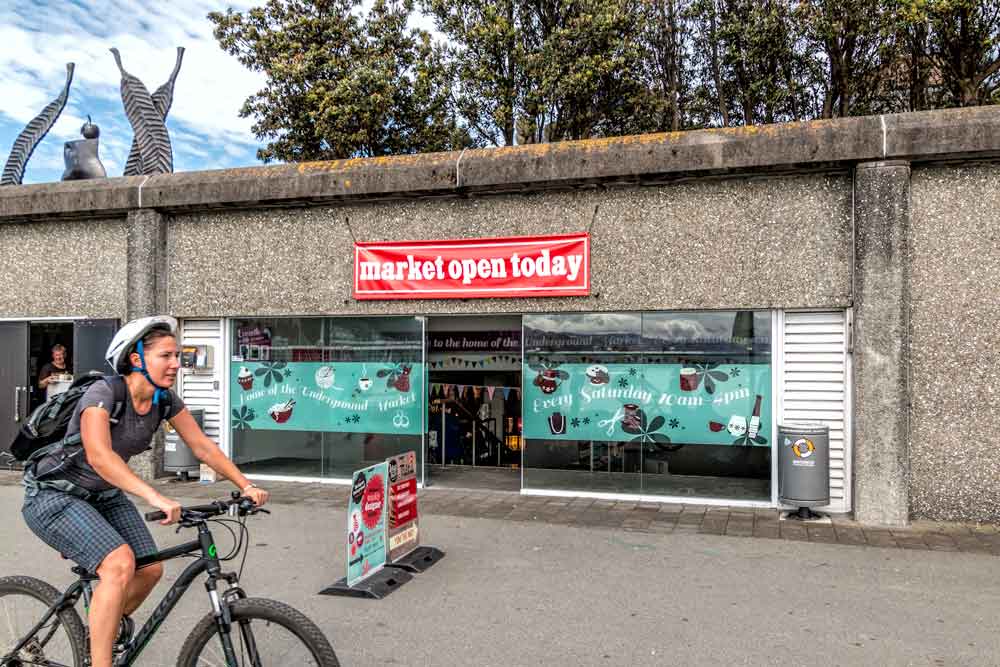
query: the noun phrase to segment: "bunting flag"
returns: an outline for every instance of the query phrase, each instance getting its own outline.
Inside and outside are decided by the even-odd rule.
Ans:
[[[485,387],[487,394],[490,400],[493,400],[494,395],[496,387],[492,386],[489,386]]]
[[[502,392],[505,400],[507,400],[509,396],[511,389],[510,387],[502,387]]]
[[[457,385],[458,389],[458,397],[461,399],[465,392],[466,385]]]

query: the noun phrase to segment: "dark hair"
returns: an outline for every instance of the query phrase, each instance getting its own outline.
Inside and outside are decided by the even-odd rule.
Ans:
[[[165,328],[157,328],[150,330],[141,338],[144,349],[148,349],[153,343],[163,338],[169,337],[176,340],[176,334]],[[119,370],[122,375],[129,375],[132,371],[132,365],[130,360],[131,354],[138,352],[134,345],[122,359]]]

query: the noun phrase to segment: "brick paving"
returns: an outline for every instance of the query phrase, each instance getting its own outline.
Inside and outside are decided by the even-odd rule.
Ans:
[[[903,529],[861,525],[847,517],[833,516],[831,524],[782,521],[778,510],[652,503],[598,499],[533,496],[483,490],[428,488],[420,492],[420,510],[425,514],[543,523],[656,534],[695,533],[757,539],[777,539],[846,545],[986,554],[1000,556],[1000,526],[992,524],[970,524],[918,521]],[[347,506],[348,486],[343,485],[268,481],[274,503]],[[183,499],[208,500],[228,496],[232,487],[227,483],[204,484],[165,478],[154,483],[167,494]],[[20,485],[19,473],[0,471],[0,485]]]

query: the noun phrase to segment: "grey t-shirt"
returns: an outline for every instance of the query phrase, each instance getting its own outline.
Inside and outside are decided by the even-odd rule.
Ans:
[[[131,457],[146,450],[160,424],[159,416],[160,406],[154,404],[146,414],[138,414],[126,391],[125,408],[117,424],[111,424],[111,448],[127,463]],[[91,407],[105,408],[110,415],[114,408],[114,393],[112,388],[105,380],[93,383],[79,401],[67,429],[67,436],[79,433],[81,415],[84,410]],[[72,462],[58,476],[91,491],[102,491],[114,488],[87,463],[85,453],[72,457]],[[171,390],[171,407],[164,419],[171,419],[185,408],[183,401]]]

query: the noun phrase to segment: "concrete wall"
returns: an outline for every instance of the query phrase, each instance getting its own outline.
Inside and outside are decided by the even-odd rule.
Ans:
[[[756,308],[844,308],[851,303],[851,175],[838,173],[762,178],[717,179],[679,184],[523,195],[497,195],[473,199],[423,200],[334,207],[264,209],[255,211],[211,212],[175,216],[168,226],[169,312],[182,317],[237,315],[320,314],[398,314]],[[466,238],[544,234],[589,230],[592,236],[592,293],[590,297],[525,299],[394,301],[354,301],[351,297],[354,241]]]
[[[45,221],[28,224],[0,225],[0,286],[0,318],[82,316],[94,318],[120,318],[124,316],[126,296],[126,258],[127,237],[125,219],[70,220]]]
[[[995,317],[1000,269],[1000,165],[1000,106],[789,124],[625,137],[488,150],[326,162],[0,188],[0,317],[68,316],[131,317],[165,310],[180,317],[256,315],[350,315],[763,308],[853,308],[855,313],[855,510],[860,520],[892,525],[917,517],[1000,521],[1000,465],[993,453],[992,430],[1000,421],[1000,348]],[[453,238],[547,233],[588,230],[593,236],[592,295],[580,298],[356,302],[350,297],[353,241]],[[37,273],[55,251],[69,260],[52,277]]]
[[[913,168],[911,180],[912,212],[910,258],[911,275],[910,366],[910,467],[911,508],[913,516],[937,519],[1000,521],[1000,449],[996,446],[1000,424],[1000,185],[1000,163]]]

